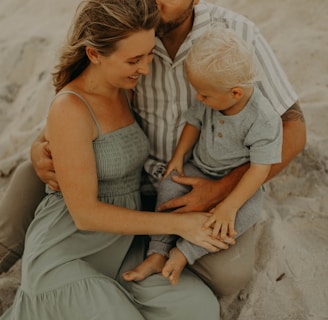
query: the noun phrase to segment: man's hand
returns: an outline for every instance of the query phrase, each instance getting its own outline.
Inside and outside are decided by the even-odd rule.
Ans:
[[[43,132],[35,141],[32,145],[30,154],[32,163],[38,177],[52,189],[58,191],[59,191],[59,185],[57,180],[55,174],[54,168],[48,141],[45,140]]]
[[[182,184],[191,186],[192,190],[188,193],[180,197],[171,200],[164,203],[159,206],[158,210],[161,211],[171,210],[176,209],[173,211],[182,213],[196,211],[208,212],[229,195],[231,191],[240,180],[249,167],[249,163],[242,166],[235,169],[220,180],[212,180],[198,177],[174,176],[171,178],[176,182]]]
[[[191,186],[192,190],[187,194],[164,203],[158,207],[159,211],[164,211],[170,209],[176,209],[175,212],[208,211],[212,208],[226,196],[226,193],[224,183],[220,184],[220,181],[213,181],[208,179],[196,177],[176,176],[172,176],[173,180],[178,183]]]

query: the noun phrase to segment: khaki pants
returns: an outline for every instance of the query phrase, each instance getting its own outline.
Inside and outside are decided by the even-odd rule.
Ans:
[[[217,297],[227,296],[237,292],[244,288],[251,280],[255,263],[255,255],[256,237],[254,229],[254,225],[236,240],[236,244],[226,250],[222,250],[217,253],[207,255],[198,260],[192,265],[188,267],[207,283]]]
[[[0,245],[16,254],[20,257],[23,254],[25,234],[28,227],[33,218],[35,210],[41,200],[45,195],[45,185],[39,179],[36,174],[30,161],[26,161],[19,166],[18,166],[12,177],[8,187],[0,203]]]

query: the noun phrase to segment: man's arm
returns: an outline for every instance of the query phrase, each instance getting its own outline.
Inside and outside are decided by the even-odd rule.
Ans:
[[[219,180],[215,181],[202,178],[174,176],[173,178],[176,182],[187,185],[192,186],[192,191],[185,195],[162,204],[159,208],[160,211],[169,209],[178,208],[176,212],[203,211],[207,211],[211,209],[225,198],[233,190],[249,167],[249,163],[232,170],[227,176]],[[282,162],[277,164],[272,165],[267,181],[283,170],[304,148],[306,141],[306,128],[303,114],[298,101],[294,105],[287,110],[282,116],[283,126]]]

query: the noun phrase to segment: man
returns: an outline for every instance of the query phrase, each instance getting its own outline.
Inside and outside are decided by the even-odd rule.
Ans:
[[[183,0],[177,1],[156,1],[161,14],[162,22],[157,34],[155,53],[150,74],[140,79],[136,88],[134,105],[141,124],[151,142],[151,155],[144,165],[152,184],[156,186],[165,170],[166,164],[171,157],[184,124],[183,113],[192,105],[195,98],[195,93],[186,79],[184,68],[184,60],[192,44],[203,34],[210,24],[218,24],[236,31],[249,45],[253,51],[255,62],[262,77],[257,86],[271,102],[276,111],[282,115],[284,134],[282,162],[273,166],[268,179],[276,175],[303,149],[305,142],[305,126],[303,116],[297,101],[296,95],[270,48],[253,23],[238,14],[210,4],[198,1]],[[215,255],[209,255],[196,262],[191,268],[199,274],[206,281],[218,284],[211,288],[219,295],[224,295],[235,291],[244,285],[251,278],[255,252],[254,233],[250,230],[237,240],[236,244],[228,249]],[[190,177],[176,177],[174,181],[192,186],[192,191],[184,196],[173,200],[160,207],[161,210],[177,208],[179,212],[185,212],[193,210],[209,210],[227,196],[247,169],[248,165],[234,170],[229,176],[217,181],[209,181],[202,179]],[[142,190],[149,193],[149,189],[144,185]]]
[[[140,78],[134,94],[134,109],[141,125],[149,138],[151,146],[150,156],[145,165],[145,170],[151,183],[141,186],[145,201],[151,200],[157,185],[165,171],[166,163],[171,157],[184,124],[183,114],[195,99],[195,93],[187,80],[184,70],[184,60],[190,47],[213,22],[234,30],[249,44],[262,77],[258,83],[259,88],[282,117],[283,123],[283,146],[281,163],[273,165],[268,179],[272,178],[284,168],[304,148],[306,137],[306,130],[302,112],[298,103],[297,96],[278,63],[272,51],[254,24],[238,14],[217,6],[196,0],[156,0],[162,20],[158,30],[150,74]],[[31,167],[25,163],[16,173],[0,208],[0,228],[2,232],[0,236],[0,272],[8,269],[22,254],[25,231],[33,216],[35,206],[42,196],[42,184],[38,183]],[[219,296],[230,294],[240,289],[251,279],[255,255],[255,234],[251,229],[237,239],[236,244],[221,252],[205,256],[190,267],[205,281],[211,280],[213,291]],[[178,212],[197,211],[208,211],[228,195],[249,166],[245,165],[236,169],[223,179],[215,181],[192,177],[176,177],[174,181],[192,186],[192,191],[182,197],[172,200],[161,206],[161,210],[176,208]],[[54,189],[58,189],[46,141],[42,141],[42,135],[33,145],[31,153],[33,164],[40,178]],[[26,200],[17,204],[16,197],[19,186],[24,188],[19,192]],[[30,180],[22,181],[24,175]],[[32,189],[32,180],[35,185]]]

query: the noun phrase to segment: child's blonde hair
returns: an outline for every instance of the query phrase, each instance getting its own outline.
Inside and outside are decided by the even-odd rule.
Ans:
[[[220,27],[211,27],[192,47],[186,58],[186,68],[187,72],[200,77],[205,80],[211,81],[214,86],[223,89],[230,89],[234,87],[238,87],[252,86],[257,79],[256,71],[253,61],[252,53],[248,46],[234,31]]]

